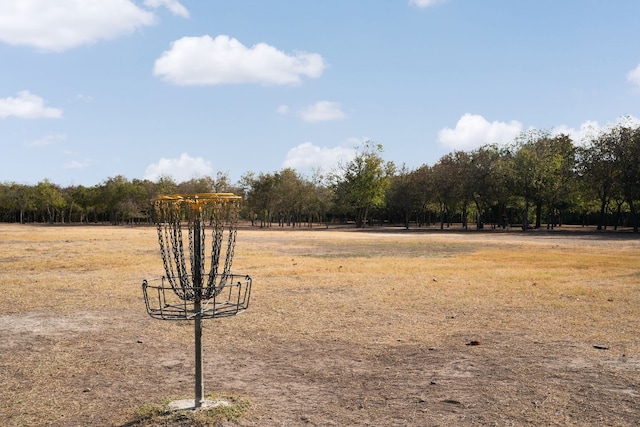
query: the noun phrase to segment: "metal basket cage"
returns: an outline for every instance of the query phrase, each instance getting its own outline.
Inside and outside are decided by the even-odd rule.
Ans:
[[[147,312],[153,318],[165,320],[179,320],[208,319],[232,316],[240,313],[248,308],[250,299],[252,280],[249,275],[229,274],[226,283],[219,291],[214,293],[209,297],[204,297],[200,300],[184,299],[169,282],[179,283],[179,277],[171,280],[165,276],[154,279],[144,280],[142,286]],[[191,289],[201,295],[206,295],[206,288],[195,287]],[[157,285],[152,282],[159,282]]]

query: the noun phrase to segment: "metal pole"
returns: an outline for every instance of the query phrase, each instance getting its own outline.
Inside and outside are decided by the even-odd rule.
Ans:
[[[204,390],[203,371],[202,348],[202,319],[200,314],[197,314],[195,318],[195,385],[195,408],[201,407],[204,401]],[[201,304],[200,300],[197,300],[194,305],[195,310],[199,311],[201,308]]]
[[[194,228],[193,232],[194,240],[194,252],[193,257],[194,261],[193,270],[193,284],[195,297],[194,306],[195,316],[194,320],[195,358],[195,408],[200,408],[204,401],[203,363],[202,356],[202,320],[201,313],[202,283],[201,267],[203,261],[201,257],[201,229],[200,216],[199,213],[194,221]]]

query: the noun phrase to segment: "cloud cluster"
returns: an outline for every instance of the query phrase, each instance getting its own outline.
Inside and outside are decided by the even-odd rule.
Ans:
[[[638,89],[640,89],[640,63],[637,67],[630,71],[627,75],[627,80],[634,85]]]
[[[129,0],[106,0],[90,2],[71,0],[22,0],[18,1],[0,1],[0,40],[11,45],[27,45],[44,50],[61,51],[103,39],[112,39],[123,34],[129,33],[140,27],[155,24],[155,16],[151,12],[141,9]]]
[[[486,144],[502,144],[513,141],[513,139],[523,131],[523,127],[520,122],[513,120],[509,122],[503,122],[497,121],[489,122],[483,116],[474,114],[467,113],[460,118],[453,129],[446,127],[442,129],[438,132],[438,141],[443,145],[451,149],[464,151],[474,149]]]
[[[91,162],[90,160],[86,159],[82,161],[74,160],[69,161],[63,164],[62,168],[68,170],[71,169],[83,169],[89,166]]]
[[[300,112],[300,115],[305,122],[314,122],[338,120],[344,119],[347,115],[341,110],[341,106],[338,102],[323,101],[319,101],[314,104],[306,108]]]
[[[307,123],[316,122],[342,120],[348,116],[342,111],[341,103],[329,101],[319,101],[314,104],[308,106],[294,113]],[[288,105],[284,104],[278,106],[275,111],[279,114],[283,115],[287,115],[290,113],[290,109]]]
[[[597,136],[602,128],[597,121],[587,120],[580,125],[579,130],[565,125],[561,125],[554,127],[551,131],[552,136],[562,134],[570,136],[573,141],[578,144],[583,143]]]
[[[0,118],[14,117],[30,119],[45,118],[62,118],[62,110],[55,108],[45,106],[45,101],[40,97],[25,90],[18,92],[17,97],[9,97],[0,99]]]
[[[0,41],[13,45],[22,45],[31,46],[42,50],[59,52],[101,40],[107,40],[131,33],[136,30],[157,23],[157,17],[151,10],[142,8],[130,0],[111,0],[89,1],[67,0],[19,0],[14,1],[0,1]],[[185,7],[176,0],[144,0],[144,6],[151,9],[164,7],[174,14],[184,17],[189,17],[189,13]]]
[[[249,49],[236,39],[225,35],[219,35],[215,38],[205,35],[200,37],[184,37],[173,42],[169,50],[165,51],[156,61],[153,72],[157,76],[176,85],[207,85],[253,83],[281,85],[299,83],[303,76],[315,78],[321,75],[327,64],[320,54],[300,52],[289,55],[265,43],[259,43]]]
[[[445,1],[447,0],[409,0],[409,5],[418,7],[419,8],[425,8]]]
[[[144,5],[148,7],[156,9],[161,7],[165,7],[172,13],[181,17],[186,18],[190,18],[190,13],[181,3],[176,0],[144,0]]]
[[[609,122],[601,126],[597,121],[589,120],[582,123],[578,129],[572,128],[568,126],[564,125],[554,127],[551,132],[553,135],[564,134],[569,135],[576,144],[583,144],[587,143],[592,139],[598,136],[601,132],[605,132],[613,127],[622,126],[640,126],[640,119],[634,116],[626,116],[618,118],[615,122]]]
[[[49,134],[39,139],[31,141],[26,144],[29,147],[43,147],[48,146],[58,141],[66,140],[66,134]]]
[[[179,158],[162,158],[156,163],[148,165],[145,171],[144,178],[154,181],[163,176],[171,176],[175,181],[180,182],[189,181],[190,179],[205,176],[209,176],[213,174],[213,169],[210,162],[200,157],[192,157],[186,153],[182,153]]]
[[[309,170],[314,169],[329,170],[334,169],[340,162],[347,162],[353,159],[356,154],[356,150],[352,148],[338,147],[331,148],[314,146],[311,142],[305,142],[289,150],[282,166],[286,168],[303,169]]]
[[[444,128],[438,132],[438,139],[441,144],[453,150],[467,151],[475,149],[487,144],[507,144],[515,141],[516,137],[525,130],[519,121],[503,122],[495,121],[490,123],[483,116],[467,113],[459,119],[454,129]],[[588,120],[580,124],[577,129],[566,125],[559,125],[548,131],[552,135],[566,134],[577,144],[584,144],[596,137],[603,131],[611,127],[620,125],[631,126],[640,125],[640,119],[633,116],[620,117],[616,122],[610,122],[602,126],[596,121]]]

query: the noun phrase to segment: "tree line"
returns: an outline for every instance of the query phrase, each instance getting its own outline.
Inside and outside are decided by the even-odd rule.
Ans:
[[[150,200],[158,195],[180,193],[231,192],[244,196],[242,217],[257,227],[308,227],[333,224],[353,224],[357,227],[372,225],[400,225],[406,228],[438,225],[441,229],[460,222],[464,228],[504,228],[516,226],[525,230],[540,227],[554,228],[563,224],[597,225],[597,229],[629,227],[638,232],[638,207],[640,203],[640,125],[622,119],[618,124],[601,131],[579,144],[566,135],[537,130],[526,131],[506,145],[487,144],[471,151],[453,151],[432,164],[411,169],[384,160],[382,145],[368,141],[359,148],[354,158],[325,175],[317,172],[309,178],[290,168],[270,173],[247,172],[233,185],[224,172],[179,183],[165,175],[155,181],[112,177],[97,185],[60,187],[46,179],[33,186],[11,182],[0,183],[0,221],[13,222],[134,224],[152,222]]]

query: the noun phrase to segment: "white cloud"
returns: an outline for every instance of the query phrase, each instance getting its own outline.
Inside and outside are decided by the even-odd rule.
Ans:
[[[66,139],[66,135],[62,134],[50,134],[52,135],[47,135],[37,140],[32,141],[26,144],[27,146],[32,147],[42,147],[50,145],[57,141],[64,140]]]
[[[319,168],[323,170],[331,170],[337,166],[342,162],[347,162],[353,159],[357,151],[353,148],[337,147],[331,148],[314,146],[311,142],[305,142],[293,148],[288,151],[286,159],[283,163],[283,167],[288,167],[296,169],[305,169],[309,170],[315,168]]]
[[[346,117],[345,113],[342,112],[340,104],[335,102],[325,101],[319,101],[303,110],[300,114],[304,121],[308,122],[312,122],[336,120],[340,120]]]
[[[466,113],[457,122],[455,129],[447,128],[441,129],[438,133],[438,141],[445,146],[455,150],[465,150],[474,149],[486,144],[498,143],[498,144],[511,142],[516,136],[522,132],[522,125],[519,121],[501,122],[497,121],[489,122],[483,116]]]
[[[551,134],[554,135],[564,134],[570,136],[574,143],[578,143],[585,142],[597,136],[602,129],[598,122],[591,120],[587,120],[580,125],[579,129],[572,128],[566,125],[561,125],[557,126],[552,129]]]
[[[580,125],[579,129],[572,128],[566,125],[555,126],[551,131],[552,135],[564,134],[569,135],[576,144],[583,144],[588,142],[592,139],[597,137],[600,133],[605,132],[610,129],[617,126],[626,126],[631,127],[636,126],[640,126],[640,119],[634,116],[623,116],[612,122],[608,122],[601,126],[598,121],[588,120]]]
[[[176,15],[180,16],[184,18],[189,18],[190,14],[188,10],[177,0],[144,0],[144,5],[148,7],[153,8],[165,7],[172,13]]]
[[[63,164],[63,169],[82,169],[88,167],[90,164],[90,160],[87,159],[82,161],[72,160]]]
[[[226,35],[219,35],[214,39],[206,35],[199,37],[184,37],[172,42],[170,49],[164,52],[155,62],[153,74],[177,85],[207,85],[253,83],[272,84],[294,84],[300,82],[302,76],[315,78],[321,75],[326,65],[320,54],[298,52],[293,55],[288,55],[272,46],[261,42],[249,49],[237,40]]]
[[[190,157],[187,153],[183,153],[179,158],[167,159],[169,158],[162,158],[156,163],[149,165],[145,170],[144,178],[154,181],[163,176],[170,176],[178,182],[188,181],[193,178],[212,175],[213,169],[210,162],[200,157]]]
[[[90,95],[85,95],[80,93],[75,96],[75,101],[90,103],[94,102],[94,97]]]
[[[0,1],[0,41],[13,45],[25,45],[51,51],[60,51],[106,39],[112,39],[121,35],[130,33],[139,28],[154,24],[156,20],[154,14],[137,6],[130,0],[111,0],[89,1],[67,0],[25,0],[13,1]]]
[[[447,0],[409,0],[409,5],[415,6],[419,8],[425,8],[445,1]]]
[[[288,105],[282,104],[283,105],[279,105],[276,109],[276,112],[279,114],[284,115],[288,114],[289,110],[289,109]]]
[[[634,85],[639,89],[640,89],[640,63],[636,68],[630,71],[627,75],[627,80]]]
[[[45,106],[45,101],[40,97],[26,90],[18,92],[17,97],[0,98],[0,118],[14,117],[31,119],[44,118],[62,118],[62,110]]]

